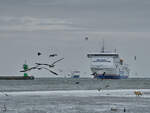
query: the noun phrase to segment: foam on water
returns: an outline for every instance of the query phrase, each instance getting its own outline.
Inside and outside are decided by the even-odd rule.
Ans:
[[[150,98],[150,89],[137,89],[139,90],[135,89],[119,89],[115,90],[99,90],[101,91],[95,90],[69,90],[65,91],[67,90],[55,91],[27,91],[11,92],[4,92],[0,93],[0,96],[3,96],[5,94],[13,96],[26,95],[38,95],[42,96],[46,95],[53,96],[69,96],[84,97],[99,96],[105,96],[120,97],[136,97],[136,94],[135,96],[134,91],[139,91],[143,93],[144,94],[140,97],[146,98]]]

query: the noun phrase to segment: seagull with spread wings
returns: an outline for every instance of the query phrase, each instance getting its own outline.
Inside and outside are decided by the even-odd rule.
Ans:
[[[49,57],[53,57],[57,56],[57,54],[50,54]]]
[[[57,73],[47,68],[43,67],[35,66],[36,67],[32,67],[26,70],[19,71],[21,72],[25,72],[35,69],[41,70],[42,69],[48,70],[50,72],[55,75],[59,75]]]
[[[33,67],[32,67],[28,69],[20,71],[21,72],[26,72],[34,69],[38,69],[39,66],[35,66]]]
[[[43,67],[38,67],[40,68],[36,68],[40,70],[43,69],[48,70],[50,72],[55,75],[57,75],[59,74],[47,68]]]
[[[56,63],[64,59],[65,58],[60,58],[62,59],[57,60],[51,64],[39,63],[34,63],[37,64],[39,66],[40,65],[44,65],[49,67],[50,68],[54,67]]]

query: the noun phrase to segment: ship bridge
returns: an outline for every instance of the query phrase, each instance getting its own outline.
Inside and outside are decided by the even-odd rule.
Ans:
[[[115,68],[116,61],[117,62],[119,62],[119,54],[115,52],[103,52],[99,53],[91,53],[87,54],[87,57],[90,58],[91,62],[90,60],[90,67],[92,68],[96,68],[100,69],[107,68],[108,69],[109,68],[113,69],[111,68]]]
[[[88,59],[89,58],[98,57],[104,56],[113,57],[119,57],[119,54],[117,53],[91,53],[87,54]]]

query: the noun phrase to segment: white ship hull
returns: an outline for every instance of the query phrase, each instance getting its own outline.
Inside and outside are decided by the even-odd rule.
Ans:
[[[123,64],[123,60],[118,57],[120,56],[116,53],[97,53],[95,54],[88,54],[88,58],[92,59],[91,60],[91,64],[90,67],[93,74],[91,74],[95,77],[93,78],[108,79],[119,79],[128,78],[129,74],[129,70],[127,64]]]

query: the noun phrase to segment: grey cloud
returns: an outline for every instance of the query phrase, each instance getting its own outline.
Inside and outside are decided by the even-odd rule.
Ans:
[[[26,31],[43,30],[73,30],[77,29],[77,27],[73,27],[72,21],[68,20],[63,19],[65,20],[54,18],[41,18],[25,17],[0,17],[0,25],[1,23],[0,30],[3,31]]]
[[[87,30],[87,32],[92,30],[96,30],[102,32],[107,31],[111,32],[112,31],[118,32],[119,31],[129,31],[133,32],[140,31],[145,32],[149,31],[150,22],[149,21],[150,17],[149,12],[150,1],[146,0],[93,0],[61,0],[25,0],[27,1],[21,0],[14,0],[10,1],[6,0],[7,1],[0,1],[1,11],[0,9],[1,16],[12,16],[16,18],[27,16],[35,18],[58,18],[60,22],[60,20],[71,20],[72,23],[66,24],[65,25],[73,27]],[[49,25],[52,23],[40,23],[38,24],[45,25]],[[17,24],[21,21],[19,20],[15,21],[15,19],[13,24]],[[29,21],[31,20],[27,20],[25,21]],[[64,25],[63,23],[60,25]]]

